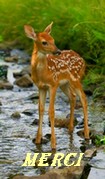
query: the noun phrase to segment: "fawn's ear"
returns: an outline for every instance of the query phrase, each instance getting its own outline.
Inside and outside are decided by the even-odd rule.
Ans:
[[[53,22],[50,23],[52,24],[50,24],[46,27],[44,31],[48,33],[49,35],[51,33],[51,29],[52,29]]]
[[[29,25],[24,25],[24,29],[27,37],[32,38],[30,39],[36,40],[36,33],[35,33],[33,28]]]

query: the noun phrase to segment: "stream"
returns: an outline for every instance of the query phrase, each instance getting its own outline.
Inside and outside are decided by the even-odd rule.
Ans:
[[[47,136],[52,132],[49,125],[48,112],[49,99],[47,96],[45,112],[43,123],[43,135],[45,142],[39,148],[34,144],[33,140],[37,131],[38,111],[38,92],[35,86],[24,88],[18,86],[14,84],[15,79],[13,75],[14,72],[19,72],[30,63],[21,63],[21,59],[18,63],[10,63],[4,62],[4,58],[0,56],[0,65],[8,65],[8,81],[13,85],[13,89],[9,90],[4,89],[4,90],[0,89],[0,101],[2,104],[0,107],[0,179],[11,179],[15,175],[19,174],[23,174],[27,176],[31,176],[38,175],[47,171],[49,167],[22,167],[23,162],[25,159],[27,153],[44,152],[51,152],[50,140]],[[75,109],[75,115],[78,121],[73,133],[72,140],[68,132],[68,129],[66,128],[55,127],[56,138],[57,142],[57,152],[61,152],[65,154],[72,151],[76,152],[80,152],[83,145],[83,138],[77,134],[82,128],[79,124],[83,119],[83,115],[82,108],[77,108],[79,109]],[[105,129],[105,109],[101,102],[94,102],[91,95],[88,98],[88,109],[89,123],[90,129],[95,131],[98,133],[103,133]],[[105,150],[99,149],[97,151],[97,155],[90,160],[91,169],[89,174],[88,179],[103,179],[105,178]],[[58,89],[57,93],[55,105],[55,113],[57,118],[65,119],[69,112],[69,104],[68,100],[62,92]],[[14,119],[13,114],[17,112],[20,116]],[[37,96],[32,99],[32,95]],[[90,143],[91,146],[91,140]]]

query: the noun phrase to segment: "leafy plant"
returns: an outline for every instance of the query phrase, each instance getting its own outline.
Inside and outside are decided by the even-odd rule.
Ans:
[[[103,135],[96,135],[94,141],[94,143],[96,146],[105,145],[105,135],[101,136]]]
[[[17,39],[21,42],[22,46],[27,49],[32,49],[32,42],[25,37],[24,28],[24,24],[29,24],[34,27],[36,32],[43,30],[49,23],[53,21],[54,23],[52,34],[58,47],[61,49],[72,49],[76,51],[85,59],[88,64],[92,64],[97,66],[97,68],[101,70],[97,74],[105,73],[105,15],[105,1],[101,0],[83,1],[85,0],[67,0],[65,1],[61,0],[58,4],[58,0],[30,0],[32,1],[27,0],[23,1],[19,0],[0,0],[0,20],[1,18],[0,27],[1,40],[8,41]]]

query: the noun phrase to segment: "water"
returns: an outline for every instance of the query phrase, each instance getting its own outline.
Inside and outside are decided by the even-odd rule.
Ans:
[[[40,146],[40,149],[36,147],[36,146],[33,142],[37,129],[37,125],[32,125],[34,119],[38,119],[38,100],[33,101],[26,98],[36,92],[37,94],[37,88],[34,86],[30,88],[20,88],[14,85],[13,90],[0,90],[0,100],[2,104],[0,111],[0,138],[1,142],[0,147],[0,178],[3,179],[11,178],[12,175],[23,174],[28,176],[37,175],[42,173],[42,168],[32,167],[22,167],[22,165],[27,153],[44,152],[51,152],[50,140],[49,138],[47,143]],[[61,152],[65,154],[72,151],[76,152],[80,152],[80,148],[82,144],[83,139],[76,134],[80,130],[75,127],[72,140],[68,132],[68,129],[64,128],[55,128],[55,130],[57,141],[57,152]],[[94,103],[92,98],[88,98],[89,108],[88,106],[89,116],[89,121],[91,124],[91,128],[99,132],[103,132],[104,129],[105,111],[103,108],[101,103]],[[66,97],[62,93],[58,91],[57,93],[56,104],[55,103],[56,115],[60,118],[64,118],[69,112],[69,104]],[[9,63],[8,77],[9,81],[13,84],[15,80],[13,76],[13,72],[20,71],[24,67],[28,65],[26,64],[22,65]],[[49,100],[47,100],[45,113],[44,117],[43,128],[43,136],[50,133],[50,128],[48,124],[48,105]],[[11,115],[17,111],[20,113],[21,117],[17,119],[12,118]],[[28,109],[35,112],[31,115],[26,115],[22,112]],[[83,115],[81,107],[79,110],[75,110],[75,114],[79,114],[81,119]],[[105,161],[103,160],[101,164],[105,166]],[[8,64],[2,61],[1,61],[1,64]],[[94,159],[92,165],[92,166],[94,170]],[[100,166],[100,171],[104,167]],[[105,154],[103,151],[103,155],[105,158]],[[48,169],[44,168],[44,172]]]

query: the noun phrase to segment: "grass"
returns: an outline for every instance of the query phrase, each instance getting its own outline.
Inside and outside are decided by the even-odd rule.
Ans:
[[[91,0],[93,1],[88,0],[84,1],[85,0],[62,0],[58,2],[58,0],[27,0],[23,1],[19,0],[0,0],[0,20],[1,18],[0,27],[0,42],[13,40],[18,39],[23,47],[27,49],[32,49],[32,41],[26,38],[23,28],[24,24],[29,24],[34,27],[36,32],[43,31],[46,26],[53,21],[54,23],[52,31],[52,35],[54,38],[57,45],[60,49],[72,49],[78,52],[86,61],[89,64],[95,65],[98,71],[92,72],[97,75],[105,75],[105,17],[105,0]]]
[[[105,145],[105,135],[97,135],[92,138],[94,139],[93,143],[97,146]]]

